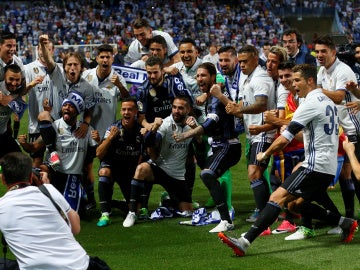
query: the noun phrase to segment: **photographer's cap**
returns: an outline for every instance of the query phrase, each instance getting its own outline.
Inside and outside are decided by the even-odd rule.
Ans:
[[[62,106],[69,103],[73,105],[76,109],[78,113],[79,114],[85,110],[85,104],[83,98],[79,94],[74,92],[70,92],[66,99],[62,102]]]

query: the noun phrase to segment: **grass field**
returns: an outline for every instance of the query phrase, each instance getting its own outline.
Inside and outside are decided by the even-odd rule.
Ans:
[[[96,224],[99,214],[98,210],[94,210],[81,221],[82,230],[77,239],[90,255],[95,255],[105,260],[114,270],[127,269],[256,269],[274,270],[291,269],[313,270],[318,269],[336,270],[347,269],[360,269],[360,263],[358,259],[360,248],[360,235],[355,235],[355,239],[349,244],[340,244],[339,237],[325,234],[329,228],[315,223],[316,238],[298,241],[285,241],[284,238],[287,234],[260,237],[253,243],[245,257],[241,258],[235,257],[230,249],[219,241],[216,234],[212,234],[208,232],[214,225],[196,227],[179,225],[179,221],[184,220],[183,218],[169,219],[158,221],[143,221],[130,228],[123,228],[122,224],[125,213],[115,209],[111,218],[113,223],[108,227],[98,228]],[[250,224],[245,222],[245,218],[250,215],[254,206],[253,196],[247,178],[244,158],[242,157],[241,162],[232,169],[233,183],[233,205],[236,212],[234,221],[236,229],[232,234],[238,236],[249,228]],[[199,178],[198,171],[194,191],[194,199],[201,204],[205,203],[209,197],[208,192]],[[155,186],[151,195],[149,204],[150,210],[154,210],[158,205],[162,188]],[[329,191],[330,195],[338,206],[340,211],[343,212],[343,205],[339,186]],[[117,187],[113,196],[120,200],[121,196]],[[24,134],[26,130],[25,121],[22,121],[21,129]],[[5,187],[0,186],[0,196],[5,192]],[[272,227],[273,230],[279,223],[275,223]],[[96,160],[94,168],[99,166]]]

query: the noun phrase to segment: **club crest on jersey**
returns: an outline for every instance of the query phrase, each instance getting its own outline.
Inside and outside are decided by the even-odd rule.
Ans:
[[[139,101],[138,100],[137,105],[140,111],[144,110],[143,109],[143,103]]]
[[[58,131],[59,135],[63,135],[64,133],[64,129],[63,128],[59,128]]]
[[[149,90],[149,92],[150,96],[155,97],[157,94],[156,90],[152,88],[152,89]]]
[[[39,73],[39,69],[36,67],[34,67],[33,70],[35,74],[38,74]]]
[[[106,89],[110,90],[112,87],[110,84],[106,86]]]
[[[93,77],[90,73],[86,78],[88,81],[92,81]]]

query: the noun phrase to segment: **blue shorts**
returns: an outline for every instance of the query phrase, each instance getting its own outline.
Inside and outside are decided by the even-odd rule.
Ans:
[[[240,143],[232,144],[227,144],[223,143],[225,144],[220,144],[216,146],[217,147],[212,146],[212,155],[208,157],[205,167],[205,168],[209,169],[217,174],[218,177],[222,176],[227,170],[238,163],[241,157],[241,145]]]

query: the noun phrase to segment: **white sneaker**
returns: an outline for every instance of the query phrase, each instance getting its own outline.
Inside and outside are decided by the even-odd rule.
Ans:
[[[123,227],[131,227],[135,224],[136,218],[136,214],[133,212],[129,212],[126,217],[126,218],[123,223]]]
[[[332,235],[339,235],[343,232],[341,228],[338,226],[336,227],[335,227],[331,229],[327,232],[327,234]]]
[[[315,235],[315,231],[313,229],[309,229],[305,227],[301,226],[300,226],[298,230],[294,233],[286,237],[285,236],[285,240],[300,240],[314,237]]]
[[[227,220],[221,220],[219,224],[216,227],[209,231],[211,233],[217,233],[222,232],[229,231],[234,229],[234,225],[229,223]]]

